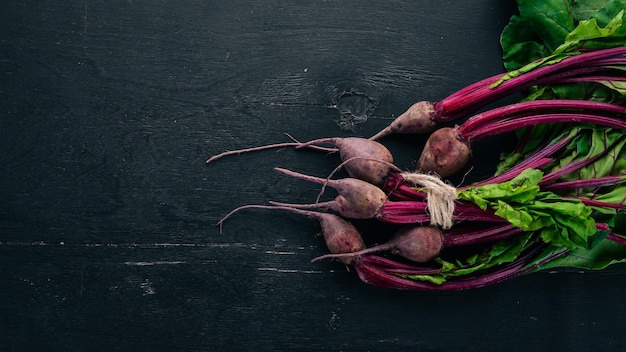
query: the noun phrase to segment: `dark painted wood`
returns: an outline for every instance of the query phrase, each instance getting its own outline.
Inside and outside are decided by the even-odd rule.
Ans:
[[[208,156],[229,149],[287,140],[285,131],[302,140],[324,136],[370,136],[416,100],[435,100],[475,80],[502,71],[498,37],[516,7],[513,1],[272,1],[72,0],[66,1],[3,1],[0,10],[0,351],[211,351],[215,350],[462,351],[624,350],[623,267],[599,273],[541,273],[480,290],[446,294],[397,292],[366,286],[338,263],[308,263],[312,257],[324,253],[315,222],[292,215],[254,211],[239,214],[226,223],[222,234],[213,224],[231,209],[245,203],[311,200],[318,187],[274,173],[274,165],[323,176],[337,165],[335,157],[286,149],[228,158],[208,166],[203,163]],[[420,137],[386,140],[402,167],[411,168],[424,140]],[[485,151],[471,177],[489,174],[503,140],[494,140],[480,147]]]

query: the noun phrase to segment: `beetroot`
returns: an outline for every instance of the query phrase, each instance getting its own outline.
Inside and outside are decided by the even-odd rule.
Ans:
[[[208,159],[205,163],[209,163],[226,156],[277,148],[294,147],[298,149],[304,148],[327,152],[331,153],[339,151],[342,164],[349,176],[366,181],[375,185],[382,185],[385,179],[394,168],[393,163],[393,157],[389,150],[383,145],[375,141],[362,138],[353,137],[341,138],[337,137],[335,138],[326,138],[318,139],[307,142],[294,142],[271,144],[262,146],[228,151],[215,155]],[[320,144],[328,144],[334,147],[334,149],[317,145]]]
[[[435,227],[429,226],[410,226],[402,229],[391,238],[388,242],[365,249],[357,252],[351,253],[351,256],[360,256],[375,252],[386,251],[390,251],[414,262],[427,262],[438,256],[442,249],[444,241],[441,231]],[[312,259],[315,261],[330,258],[337,258],[339,259],[346,258],[346,254],[328,254]]]
[[[542,124],[569,123],[586,123],[620,129],[626,129],[626,107],[614,104],[590,101],[574,100],[545,100],[541,101],[529,101],[496,108],[473,116],[462,124],[454,128],[445,127],[433,132],[427,141],[418,163],[419,172],[427,173],[432,172],[442,177],[451,176],[465,167],[471,155],[471,143],[484,138]]]
[[[321,184],[325,184],[337,190],[339,194],[334,200],[312,204],[291,204],[272,202],[275,205],[287,206],[302,209],[307,209],[330,210],[344,217],[356,219],[367,219],[374,218],[387,199],[386,194],[379,188],[367,182],[353,178],[347,178],[336,180],[330,180],[302,174],[281,168],[275,168],[275,170],[294,177]]]
[[[351,177],[363,180],[375,185],[382,185],[385,179],[391,171],[391,166],[393,163],[393,157],[388,149],[381,144],[375,141],[362,138],[352,137],[346,138],[327,138],[319,139],[304,143],[296,148],[301,148],[319,144],[329,144],[335,147],[339,150],[340,156],[347,173]]]
[[[623,94],[623,67],[626,63],[626,47],[552,59],[545,65],[540,61],[522,70],[488,78],[460,90],[439,102],[420,102],[413,105],[386,128],[369,139],[357,138],[322,138],[303,143],[296,141],[226,152],[207,160],[212,161],[226,155],[283,147],[307,148],[340,154],[341,164],[325,178],[310,176],[280,168],[275,169],[287,175],[316,183],[334,188],[338,194],[335,199],[307,204],[293,204],[272,202],[268,205],[248,205],[236,209],[220,221],[220,226],[233,212],[247,208],[286,210],[316,219],[330,253],[314,259],[336,258],[353,267],[362,281],[380,286],[407,289],[447,290],[480,287],[540,269],[545,265],[561,265],[550,261],[571,255],[575,262],[584,257],[591,244],[609,241],[623,245],[626,239],[613,231],[609,223],[596,223],[592,207],[602,212],[603,220],[613,214],[626,210],[622,186],[626,179],[621,162],[623,135],[601,132],[586,139],[587,135],[561,134],[569,127],[564,123],[591,124],[626,130],[626,108],[616,94],[612,104],[581,100],[537,100],[504,106],[476,114],[460,126],[440,129],[432,133],[419,159],[417,173],[405,172],[393,164],[392,154],[376,140],[395,133],[431,133],[438,124],[465,117],[498,99],[533,86],[564,85],[576,83],[614,84],[618,94]],[[558,130],[544,137],[545,129],[536,129],[538,136],[526,136],[522,145],[500,168],[503,172],[479,183],[485,188],[471,189],[474,185],[458,189],[440,180],[463,169],[472,155],[472,143],[483,138],[526,127],[530,135],[538,124],[558,124]],[[387,242],[367,248],[358,230],[342,217],[356,219],[372,219],[389,224],[375,230],[382,232],[407,224]],[[590,158],[561,164],[556,151],[566,147],[579,154],[590,148]],[[332,180],[332,175],[343,168],[350,177]],[[402,258],[374,254],[385,250]],[[584,179],[576,179],[576,173],[593,175]],[[596,168],[593,160],[603,160],[603,166]],[[556,135],[560,137],[555,143],[549,140]],[[574,130],[590,127],[575,125]],[[564,151],[566,161],[572,157]]]
[[[471,150],[469,146],[458,137],[455,128],[444,127],[433,132],[427,141],[418,162],[418,172],[433,172],[442,177],[446,177],[454,174],[461,170],[466,165],[470,158],[471,154]]]
[[[432,103],[426,101],[422,101],[412,105],[408,110],[398,117],[388,126],[369,139],[374,140],[378,140],[388,135],[395,134],[428,133],[435,129],[438,124],[435,122],[436,116]]]
[[[217,224],[221,227],[224,221],[236,212],[245,209],[270,209],[285,210],[312,218],[318,220],[321,227],[321,234],[329,251],[335,254],[347,254],[365,249],[365,244],[359,231],[349,222],[333,214],[298,209],[290,207],[278,206],[246,205],[235,209],[221,219]],[[356,256],[347,256],[340,259],[346,264],[351,264]]]

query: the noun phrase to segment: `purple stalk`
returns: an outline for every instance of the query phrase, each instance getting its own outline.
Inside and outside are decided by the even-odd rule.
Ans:
[[[490,270],[468,277],[454,277],[439,285],[429,282],[413,280],[401,277],[391,273],[389,269],[382,268],[361,258],[355,262],[355,267],[358,275],[363,282],[383,287],[398,289],[432,291],[441,291],[460,290],[478,288],[508,280],[526,273],[531,270],[524,268],[530,264],[541,252],[546,246],[539,244],[528,250],[514,261],[500,266],[494,270]],[[411,275],[425,275],[425,273],[418,272]],[[547,261],[543,260],[541,266]],[[549,258],[553,260],[556,256]]]
[[[509,223],[501,224],[502,225],[492,226],[487,228],[483,227],[471,230],[464,229],[445,232],[443,237],[444,241],[444,248],[449,247],[467,245],[472,245],[501,240],[523,232],[522,228],[517,228]]]
[[[388,223],[401,224],[422,223],[426,223],[430,221],[430,217],[427,211],[427,203],[422,201],[387,201],[379,210],[377,217],[378,220]],[[499,223],[508,221],[498,216],[490,209],[484,210],[472,203],[460,201],[456,203],[453,218],[456,221],[470,221],[493,222]]]
[[[559,84],[563,83],[566,79],[572,81],[586,76],[595,77],[610,77],[614,74],[619,77],[622,72],[619,68],[626,66],[626,47],[601,50],[574,55],[543,67],[530,68],[533,64],[516,71],[489,77],[466,87],[437,102],[421,101],[414,104],[387,126],[369,139],[376,140],[392,134],[429,133],[433,131],[438,124],[450,122],[469,115],[495,101],[513,93],[525,90],[533,86]]]
[[[593,157],[572,162],[543,176],[541,182],[540,180],[540,185],[544,186],[553,182],[564,176],[581,169],[588,165],[592,164],[603,156],[603,154],[600,154]]]
[[[430,216],[426,213],[427,205],[426,201],[387,201],[379,211],[377,219],[384,222],[398,224],[423,223],[430,222]]]
[[[583,168],[593,163],[597,160],[603,157],[613,149],[613,145],[608,147],[601,153],[592,157],[572,162],[545,175],[540,182],[540,186],[544,186],[553,182],[566,175],[570,174]]]
[[[359,260],[370,265],[374,265],[379,267],[385,270],[396,272],[401,271],[405,273],[417,273],[429,275],[438,273],[440,269],[436,268],[421,266],[412,265],[405,263],[400,262],[393,260],[374,254],[371,254],[366,256],[359,258]]]
[[[536,111],[543,114],[554,113],[570,113],[574,112],[604,116],[613,116],[617,115],[626,116],[626,107],[614,104],[600,102],[581,100],[564,100],[538,100],[518,103],[496,108],[473,116],[463,123],[458,129],[459,133],[467,138],[481,130],[493,125],[497,122],[503,122],[508,118],[532,116]]]
[[[604,208],[610,208],[620,210],[626,210],[626,206],[622,200],[622,204],[618,204],[614,203],[599,201],[592,199],[585,198],[579,197],[562,197],[564,198],[571,199],[575,199],[580,201],[584,204],[590,206]]]
[[[536,151],[527,157],[521,162],[499,175],[491,177],[483,181],[461,188],[461,190],[473,187],[504,182],[509,181],[521,173],[524,169],[531,168],[538,169],[552,162],[554,159],[550,158],[551,155],[559,150],[570,142],[574,137],[565,137]]]
[[[452,99],[474,93],[477,90],[496,83],[499,80],[507,73],[501,73],[484,79],[469,85],[448,96],[446,99]]]
[[[626,129],[626,121],[617,118],[588,114],[562,113],[556,113],[552,114],[544,114],[507,119],[486,126],[482,126],[472,131],[467,132],[463,131],[463,125],[459,126],[457,133],[470,142],[491,136],[497,135],[517,130],[523,128],[530,127],[538,125],[554,123],[586,123],[600,125],[613,128],[622,129]]]
[[[364,283],[387,288],[413,290],[435,290],[439,286],[425,282],[411,280],[400,277],[394,274],[389,273],[369,263],[364,262],[361,260],[357,260],[354,265],[358,276]]]
[[[598,81],[593,77],[603,77],[605,78],[600,80],[622,81],[624,77],[617,76],[614,74],[621,74],[624,72],[616,67],[608,66],[610,65],[619,66],[626,63],[626,57],[620,57],[615,60],[608,61],[602,60],[596,61],[596,65],[571,69],[552,75],[545,79],[540,80],[534,84],[536,85],[559,84],[589,82],[594,82]]]
[[[549,147],[552,144],[556,143],[555,141],[558,137],[560,141],[566,138],[561,135],[564,128],[557,128],[560,126],[555,126],[555,128],[552,128],[550,133],[552,137],[546,136],[542,137],[542,141],[538,142],[540,144],[534,148],[535,153]],[[523,153],[527,148],[528,144],[536,138],[534,135],[533,129],[526,129],[518,142],[516,147],[515,152],[519,153]]]
[[[425,201],[427,196],[426,192],[419,191],[414,185],[404,182],[403,176],[399,173],[391,173],[387,178],[383,186],[384,191],[389,194],[390,199],[397,201]]]
[[[559,81],[559,83],[590,83],[611,82],[626,82],[626,77],[601,76],[587,76],[585,77],[569,78]],[[614,85],[613,86],[614,88],[618,88]]]
[[[614,185],[626,181],[626,175],[620,175],[616,176],[608,176],[586,179],[577,180],[571,181],[565,181],[549,184],[542,187],[542,190],[555,192],[554,191],[572,190],[584,188],[599,187],[609,185]]]
[[[622,236],[617,234],[612,233],[608,235],[607,238],[608,239],[612,241],[626,246],[626,238]]]
[[[545,158],[529,159],[527,158],[522,162],[516,165],[510,169],[499,175],[491,177],[486,180],[461,188],[462,190],[474,187],[483,186],[483,185],[500,183],[509,181],[514,178],[518,175],[524,170],[529,168],[538,169],[551,163],[555,160],[551,158]]]
[[[558,81],[572,75],[580,75],[581,71],[575,70],[579,68],[588,68],[624,64],[624,58],[620,56],[626,54],[626,47],[617,48],[594,51],[569,57],[557,63],[538,68],[511,78],[492,89],[492,84],[496,82],[495,76],[469,86],[454,94],[434,104],[433,108],[440,118],[438,122],[449,122],[474,111],[509,94],[527,89],[538,84],[544,85],[551,83],[551,79]]]

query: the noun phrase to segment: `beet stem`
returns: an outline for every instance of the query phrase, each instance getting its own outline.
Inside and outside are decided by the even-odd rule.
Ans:
[[[379,211],[376,219],[388,223],[400,224],[423,223],[430,222],[430,216],[427,212],[427,203],[424,201],[387,201]],[[455,221],[470,221],[493,222],[498,223],[507,222],[507,220],[496,215],[493,210],[489,209],[484,210],[472,203],[460,201],[456,203],[453,219]]]
[[[462,90],[465,94],[454,94],[434,104],[436,111],[440,112],[441,122],[446,122],[459,118],[461,113],[468,114],[511,93],[523,90],[535,85],[543,85],[550,84],[552,79],[557,81],[571,75],[580,74],[577,68],[617,65],[623,65],[625,61],[620,55],[626,54],[626,47],[598,50],[569,57],[559,62],[534,69],[502,82],[498,86],[493,87],[490,78],[483,81],[484,85],[477,84]],[[508,74],[502,74],[502,78]],[[473,86],[473,89],[467,89]]]
[[[388,176],[384,185],[382,189],[389,193],[389,197],[396,201],[407,201],[411,200],[416,201],[425,201],[427,194],[413,185],[406,183],[400,173],[393,173]]]
[[[612,241],[620,244],[626,246],[626,238],[623,236],[613,233],[609,234],[606,238]]]
[[[612,150],[614,145],[620,143],[620,141],[616,141],[613,145],[607,148],[602,152],[592,157],[572,162],[545,175],[540,182],[540,186],[543,186],[557,180],[563,176],[564,176],[581,169],[593,163],[599,159],[605,156],[608,152]]]
[[[528,168],[533,168],[537,169],[548,164],[553,161],[553,158],[547,158],[570,142],[575,137],[571,136],[572,137],[565,137],[558,141],[543,148],[529,156],[519,163],[510,169],[497,176],[495,176],[481,182],[461,188],[462,190],[470,187],[474,187],[488,184],[492,184],[504,182],[511,180],[524,170]]]
[[[447,281],[438,285],[433,283],[409,279],[387,272],[394,269],[383,269],[370,262],[359,260],[355,261],[355,267],[360,278],[363,282],[383,287],[399,289],[430,291],[442,291],[461,290],[478,288],[508,280],[525,274],[537,268],[546,263],[567,253],[567,251],[562,251],[536,263],[532,263],[546,246],[541,244],[530,248],[513,262],[499,266],[496,270],[491,270],[468,277],[463,277],[451,278]]]
[[[509,119],[478,128],[467,133],[463,133],[457,130],[458,135],[469,141],[474,141],[491,136],[497,135],[528,127],[545,124],[556,123],[586,123],[621,129],[626,129],[626,121],[611,117],[589,114],[561,113],[554,113],[552,114],[543,114]]]
[[[464,136],[469,136],[478,129],[479,130],[484,126],[491,125],[495,121],[501,121],[508,117],[520,117],[529,116],[534,112],[541,111],[544,115],[553,110],[556,112],[583,112],[588,113],[593,112],[611,114],[611,115],[618,114],[626,117],[626,108],[615,104],[580,100],[538,100],[533,101],[518,103],[496,108],[473,116],[463,123],[458,129],[459,133]]]
[[[459,236],[456,238],[443,237],[450,240],[449,246],[456,246],[471,245],[482,244],[488,242],[494,242],[500,240],[506,239],[524,232],[521,228],[515,227],[509,224],[507,224],[491,231],[486,230]]]
[[[626,175],[618,175],[614,176],[607,176],[594,178],[584,179],[569,181],[565,181],[549,184],[542,187],[542,190],[549,191],[557,191],[578,189],[582,188],[599,187],[609,185],[614,185],[626,181]]]
[[[359,259],[360,262],[376,265],[392,272],[396,272],[401,270],[405,273],[409,274],[410,273],[418,275],[421,274],[430,275],[438,273],[440,269],[438,268],[424,266],[420,265],[418,266],[400,262],[387,258],[380,256],[371,254],[373,255],[362,256]]]
[[[626,205],[624,204],[608,203],[610,202],[599,201],[592,199],[585,198],[581,197],[565,197],[563,198],[574,199],[581,201],[584,204],[589,206],[596,207],[606,208],[610,208],[618,210],[626,210]]]

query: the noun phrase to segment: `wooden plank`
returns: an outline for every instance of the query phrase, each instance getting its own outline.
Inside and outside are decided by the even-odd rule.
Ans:
[[[543,273],[481,290],[440,295],[389,291],[361,284],[353,273],[337,263],[309,263],[310,259],[325,252],[314,222],[294,215],[251,211],[234,216],[220,233],[215,223],[231,209],[245,203],[263,203],[268,200],[307,201],[316,196],[318,187],[274,173],[275,165],[324,176],[336,166],[336,157],[284,149],[223,159],[208,167],[203,160],[220,151],[286,140],[286,131],[303,140],[324,136],[370,136],[417,100],[434,100],[483,77],[502,71],[498,36],[516,6],[500,1],[262,1],[73,1],[55,2],[28,1],[0,3],[0,198],[0,347],[1,351],[224,350],[397,350],[494,351],[624,349],[626,342],[619,330],[625,307],[617,282],[625,277],[621,268],[593,274]],[[388,142],[401,167],[411,168],[424,139],[399,138]],[[490,146],[482,146],[489,154],[475,175],[489,172],[498,152]]]

